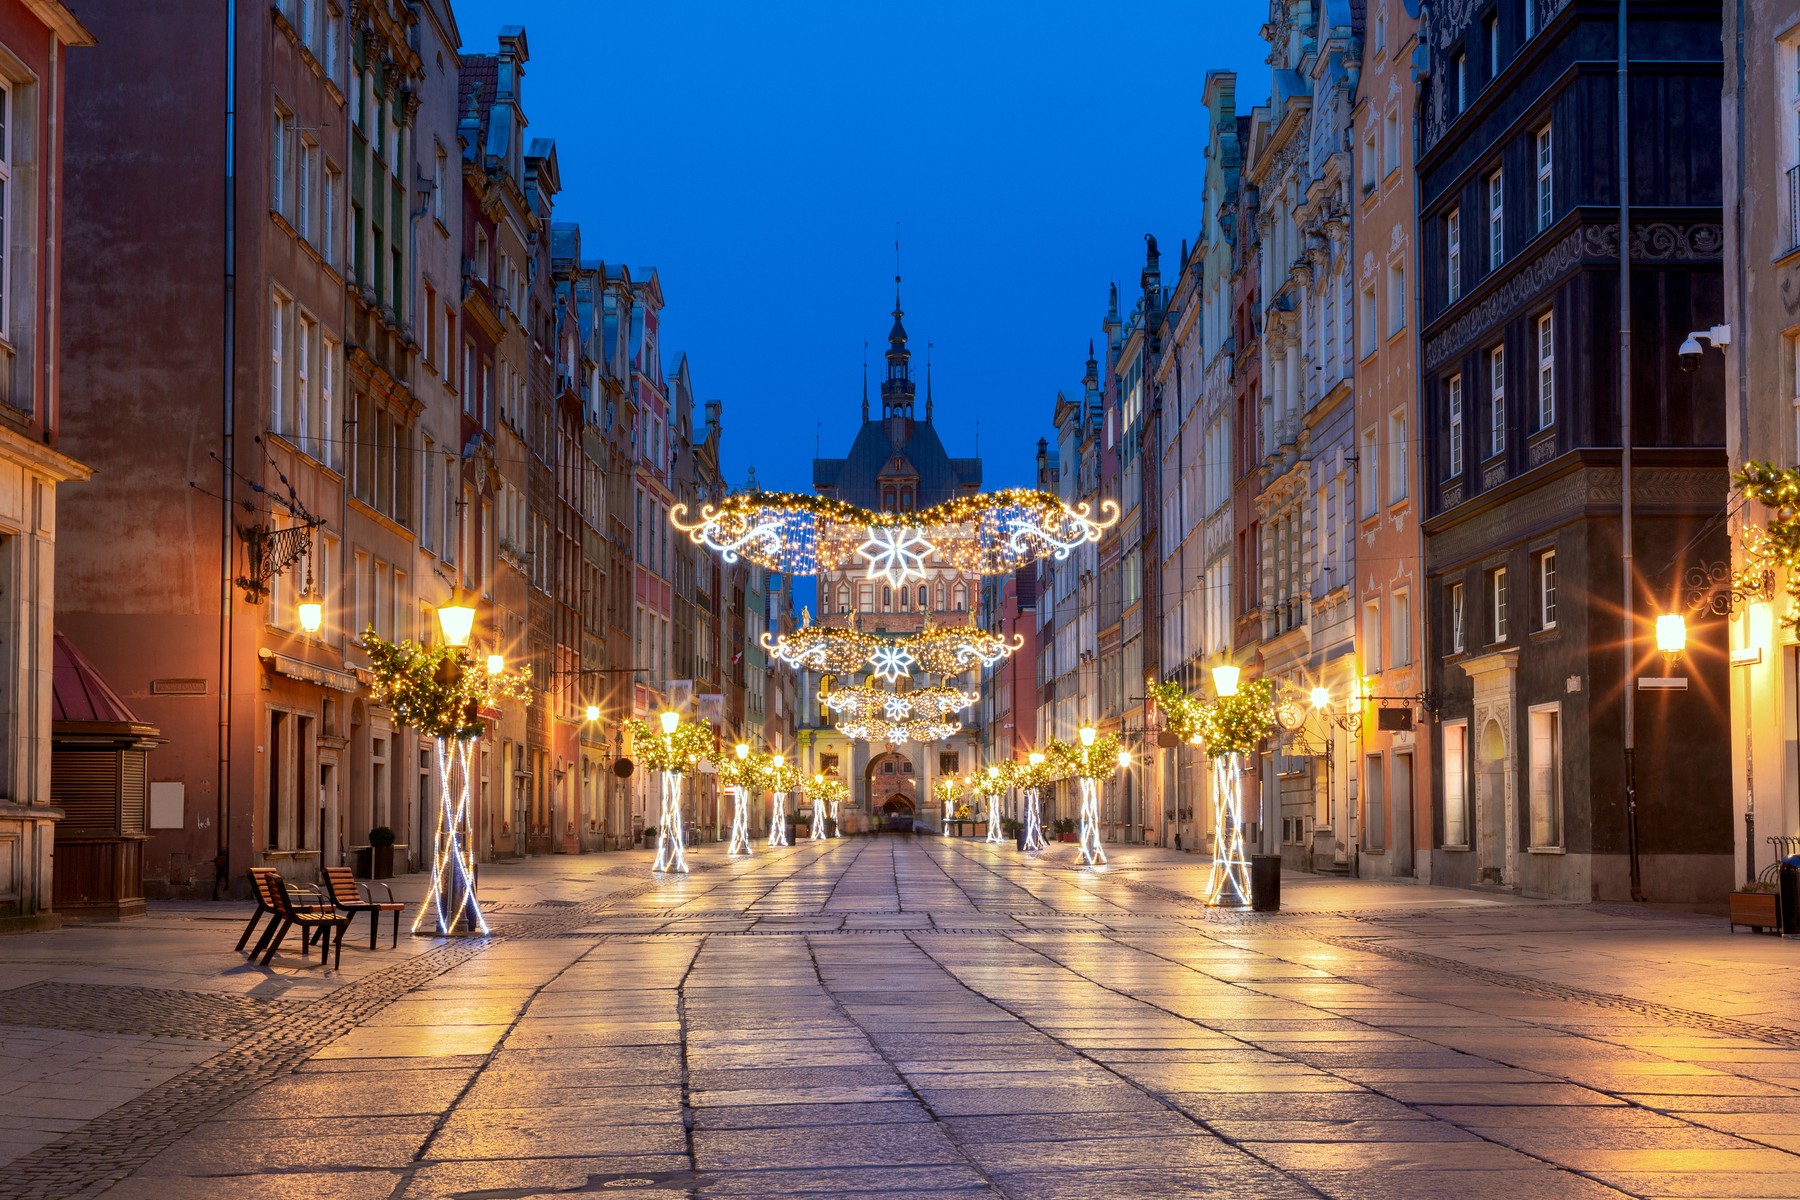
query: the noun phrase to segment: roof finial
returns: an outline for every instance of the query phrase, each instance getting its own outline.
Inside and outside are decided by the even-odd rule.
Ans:
[[[933,420],[932,368],[931,353],[935,343],[928,341],[927,350],[927,387],[926,418],[927,424]]]
[[[869,344],[866,339],[864,343],[863,368],[862,421],[867,422],[869,418],[868,377],[867,373],[868,367],[867,351]]]
[[[896,272],[895,278],[896,290],[896,315],[900,309],[900,287],[901,279],[899,230],[900,222],[896,219],[895,226],[896,230],[894,248],[895,246]]]

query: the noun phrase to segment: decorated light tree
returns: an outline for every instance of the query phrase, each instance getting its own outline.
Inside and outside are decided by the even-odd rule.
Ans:
[[[822,836],[818,831],[825,821],[820,812],[827,812],[831,836],[841,836],[840,805],[850,795],[848,786],[836,779],[820,773],[815,775],[807,788],[808,794],[812,801],[815,827],[813,836],[816,841]]]
[[[679,713],[668,711],[659,715],[659,730],[639,718],[628,724],[633,743],[633,754],[650,768],[662,772],[662,780],[657,849],[653,872],[679,875],[688,872],[681,806],[681,782],[684,775],[713,753],[716,741],[712,726],[704,721],[682,722]]]
[[[716,777],[731,790],[734,804],[730,838],[727,852],[728,856],[747,856],[753,853],[749,829],[749,814],[753,798],[759,794],[765,784],[767,759],[752,754],[748,743],[738,742],[731,756],[719,756],[713,760]]]
[[[1264,678],[1240,682],[1238,668],[1226,666],[1213,669],[1216,700],[1210,704],[1185,695],[1175,683],[1155,685],[1153,694],[1172,732],[1184,740],[1203,744],[1213,760],[1212,789],[1214,839],[1212,867],[1207,888],[1207,903],[1219,906],[1241,906],[1250,903],[1249,864],[1243,833],[1243,762],[1270,732],[1276,720],[1273,684]]]
[[[1110,776],[1116,769],[1121,748],[1118,736],[1111,734],[1101,735],[1091,726],[1080,729],[1077,745],[1053,740],[1049,746],[1049,757],[1060,777],[1076,777],[1080,793],[1078,844],[1078,861],[1084,865],[1104,865],[1107,860],[1100,843],[1098,781]]]
[[[956,806],[966,793],[966,786],[964,780],[956,776],[945,776],[936,782],[933,789],[935,797],[942,805],[942,823],[944,836],[950,836],[950,823],[954,819]]]
[[[772,752],[765,760],[765,786],[772,791],[772,810],[768,846],[773,847],[790,845],[786,817],[787,796],[798,787],[800,777],[797,768],[786,762],[780,752]]]
[[[1001,830],[1001,803],[1004,793],[1011,785],[1013,773],[1013,763],[1009,762],[990,764],[981,777],[980,788],[986,800],[986,820],[987,830],[985,841],[990,844],[1001,844],[1004,840]]]
[[[1040,851],[1046,848],[1041,811],[1041,789],[1056,779],[1055,771],[1043,753],[1034,751],[1030,753],[1027,763],[1015,767],[1015,782],[1021,792],[1024,833],[1022,849],[1028,852]]]
[[[439,794],[430,888],[413,921],[412,932],[436,935],[487,934],[488,928],[475,891],[472,839],[472,769],[476,742],[486,729],[482,713],[504,696],[530,702],[530,672],[487,668],[474,663],[469,648],[474,612],[457,593],[439,613],[444,640],[428,649],[412,641],[388,643],[369,628],[360,640],[370,659],[373,701],[388,707],[396,724],[409,727],[433,740]]]

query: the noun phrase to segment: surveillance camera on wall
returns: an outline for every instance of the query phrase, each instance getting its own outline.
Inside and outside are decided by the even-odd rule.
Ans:
[[[1700,367],[1704,351],[1698,339],[1694,336],[1690,335],[1681,345],[1678,352],[1678,358],[1681,369],[1686,372],[1696,371]]]
[[[1682,371],[1691,372],[1698,370],[1702,362],[1705,348],[1702,343],[1709,343],[1713,348],[1722,349],[1731,344],[1731,330],[1729,325],[1715,325],[1706,330],[1691,332],[1680,346],[1678,353],[1678,361]]]

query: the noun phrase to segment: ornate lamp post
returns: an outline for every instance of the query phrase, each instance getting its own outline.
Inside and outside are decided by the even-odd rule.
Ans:
[[[471,670],[469,646],[476,612],[459,588],[437,612],[440,634],[439,644],[427,649],[413,642],[388,643],[368,628],[360,641],[370,656],[374,700],[389,707],[397,724],[410,727],[433,739],[439,796],[430,888],[412,924],[413,933],[432,935],[485,935],[489,930],[476,895],[471,832],[474,748],[486,725],[481,712],[504,694],[530,703],[529,669],[515,674]]]
[[[748,743],[740,742],[735,745],[733,759],[715,763],[717,774],[731,790],[734,804],[730,837],[727,853],[729,857],[750,856],[753,852],[749,830],[749,816],[752,789],[760,789],[762,763],[752,759]]]
[[[1023,807],[1024,835],[1022,849],[1028,852],[1036,852],[1047,848],[1042,825],[1040,788],[1048,781],[1049,772],[1044,753],[1033,751],[1028,755],[1028,764],[1020,773]]]
[[[634,753],[648,768],[660,771],[662,776],[657,849],[652,871],[661,874],[683,874],[688,872],[681,804],[681,784],[683,775],[713,751],[715,743],[712,727],[704,721],[683,722],[677,712],[667,711],[659,715],[659,731],[640,719],[630,721]]]
[[[1005,775],[998,764],[989,764],[983,783],[983,789],[986,800],[986,819],[987,829],[985,842],[989,844],[1001,844],[1004,840],[1000,830],[1000,804],[1005,785]]]
[[[771,753],[767,761],[767,785],[772,791],[771,826],[767,843],[769,847],[785,847],[791,845],[787,830],[786,807],[788,794],[797,786],[799,778],[797,769],[786,762],[778,750]]]

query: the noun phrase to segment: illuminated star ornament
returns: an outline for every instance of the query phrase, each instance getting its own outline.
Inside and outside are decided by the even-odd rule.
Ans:
[[[871,528],[867,540],[858,548],[858,554],[868,561],[867,578],[884,578],[891,584],[898,586],[911,579],[924,577],[924,560],[937,549],[917,528],[888,526]]]
[[[903,677],[911,677],[910,667],[913,661],[911,654],[898,646],[881,646],[874,650],[869,657],[872,677],[877,677],[889,682],[894,682]]]

